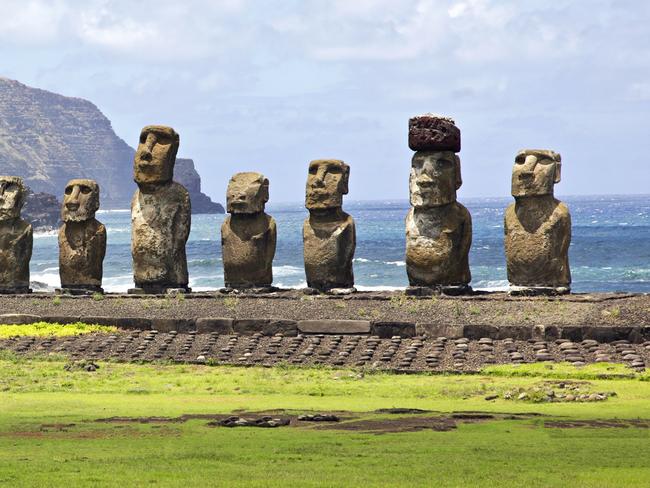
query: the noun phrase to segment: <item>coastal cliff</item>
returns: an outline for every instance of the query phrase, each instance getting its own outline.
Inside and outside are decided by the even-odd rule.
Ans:
[[[84,99],[69,97],[39,89],[29,87],[17,81],[0,77],[0,174],[22,176],[26,184],[36,193],[43,192],[59,196],[68,180],[81,177],[95,179],[100,184],[102,196],[102,208],[128,208],[136,185],[132,182],[133,148],[115,134],[110,122],[95,105]],[[176,168],[176,180],[187,187],[192,201],[193,213],[224,213],[223,207],[201,192],[201,180],[191,159],[178,158]]]

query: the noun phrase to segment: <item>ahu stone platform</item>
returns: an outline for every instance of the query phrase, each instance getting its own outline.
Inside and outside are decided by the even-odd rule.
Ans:
[[[85,296],[56,296],[38,293],[28,296],[0,297],[0,324],[63,323],[83,322],[117,327],[116,332],[57,339],[25,337],[0,341],[0,349],[9,349],[21,354],[62,353],[74,358],[137,361],[163,360],[217,364],[273,366],[279,364],[311,365],[315,364],[400,371],[476,371],[489,364],[564,361],[579,365],[595,362],[617,362],[644,369],[650,360],[650,296],[641,294],[592,294],[551,297],[514,297],[497,293],[458,297],[436,296],[408,296],[401,292],[360,292],[345,296],[327,295],[305,295],[296,289],[263,294],[201,293],[174,297],[149,295],[105,295],[99,299]]]
[[[486,337],[472,340],[467,338],[452,339],[444,337],[399,337],[382,338],[378,336],[351,334],[301,334],[287,336],[281,333],[266,337],[260,331],[250,335],[188,332],[146,330],[130,330],[111,334],[99,333],[60,338],[46,338],[24,337],[0,340],[0,349],[7,349],[25,355],[57,353],[67,355],[70,359],[136,361],[166,361],[247,366],[273,366],[284,364],[303,366],[326,365],[336,367],[349,367],[402,372],[473,372],[494,364],[517,364],[541,362],[568,362],[576,366],[597,362],[624,363],[634,370],[642,371],[650,362],[650,341],[634,344],[627,340],[604,343],[589,339],[577,342],[566,339],[558,339],[553,341],[504,339],[496,340]]]

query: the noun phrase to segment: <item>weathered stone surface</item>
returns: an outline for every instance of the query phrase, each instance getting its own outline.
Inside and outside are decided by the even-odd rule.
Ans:
[[[340,160],[315,160],[310,163],[306,187],[306,207],[310,214],[303,224],[303,243],[305,270],[308,286],[321,291],[326,291],[337,288],[346,289],[352,288],[354,284],[353,267],[352,263],[356,246],[356,233],[354,219],[341,209],[343,196],[348,193],[349,166]]]
[[[568,291],[571,280],[568,258],[568,253],[571,237],[571,217],[565,204],[554,198],[553,193],[554,184],[560,182],[561,170],[561,158],[559,154],[546,150],[522,150],[517,155],[512,175],[512,194],[516,201],[506,209],[504,221],[505,247],[508,280],[513,287],[531,288],[531,292],[546,289]]]
[[[30,324],[38,322],[42,320],[41,316],[29,314],[0,314],[0,324],[13,325],[17,325]]]
[[[102,291],[103,261],[106,250],[106,230],[103,224],[95,219],[95,214],[99,207],[100,190],[98,184],[93,180],[79,179],[69,181],[65,189],[61,217],[64,223],[59,230],[59,271],[62,289],[80,289],[92,291]]]
[[[463,325],[444,325],[418,322],[416,325],[416,331],[417,335],[431,337],[435,337],[458,338],[463,337]]]
[[[28,293],[30,276],[29,263],[32,255],[33,237],[32,226],[20,217],[20,213],[25,201],[26,189],[21,178],[12,176],[0,176],[0,293]]]
[[[179,143],[179,136],[172,128],[160,126],[147,126],[141,131],[140,141],[134,160],[135,180],[138,186],[131,203],[132,233],[132,250],[135,285],[150,293],[160,293],[170,288],[187,289],[188,276],[185,246],[189,235],[191,223],[191,206],[188,191],[181,185],[172,181],[174,166]]]
[[[465,207],[456,201],[456,190],[461,186],[460,159],[451,151],[437,152],[416,152],[413,157],[409,183],[411,207],[406,219],[406,265],[410,286],[463,286],[468,284],[471,280],[468,258],[472,237],[472,226],[470,213]]]
[[[196,330],[196,325],[194,320],[190,319],[167,319],[155,318],[151,320],[151,329],[156,330],[160,332],[171,332],[169,331],[186,332]]]
[[[447,117],[431,114],[423,114],[423,115],[412,117],[409,121],[409,134],[408,141],[410,149],[414,151],[445,151],[460,152],[461,148],[461,135],[460,130],[456,127],[453,119]]]
[[[395,336],[406,337],[412,337],[416,335],[416,324],[412,322],[381,321],[373,321],[372,326],[371,333],[381,338],[391,338]]]
[[[369,334],[371,330],[371,322],[364,320],[302,320],[298,322],[298,329],[301,333],[312,334]]]
[[[81,321],[85,323],[117,327],[127,329],[137,329],[148,330],[152,328],[152,321],[153,320],[139,317],[120,317],[98,316],[80,316]]]
[[[215,332],[219,334],[228,335],[233,333],[233,326],[234,320],[230,318],[217,318],[205,317],[196,319],[196,328],[198,333],[208,333]]]
[[[269,196],[269,180],[259,173],[245,172],[235,174],[230,180],[227,191],[227,210],[230,214],[224,221],[221,228],[222,248],[224,271],[225,286],[237,289],[270,286],[273,280],[272,271],[272,264],[275,253],[277,234],[275,220],[263,211]]]

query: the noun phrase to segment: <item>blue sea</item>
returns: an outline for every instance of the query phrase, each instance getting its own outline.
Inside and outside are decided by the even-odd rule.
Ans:
[[[605,196],[559,197],[569,205],[573,224],[573,235],[570,250],[570,263],[573,281],[572,288],[574,292],[611,291],[650,292],[650,195],[644,196]],[[357,246],[354,264],[356,287],[361,290],[391,290],[406,287],[404,219],[409,207],[407,200],[397,201],[346,201],[344,209],[355,218],[357,230]],[[461,200],[472,214],[474,232],[470,260],[473,288],[489,290],[505,290],[507,286],[503,240],[503,213],[512,198],[478,198]],[[289,204],[269,204],[266,211],[276,219],[278,231],[277,249],[274,264],[274,285],[282,287],[300,287],[306,285],[302,259],[302,223],[307,214],[302,202]],[[216,289],[223,286],[223,273],[220,244],[220,227],[225,215],[194,215],[187,251],[191,287],[196,291]],[[97,218],[107,226],[108,246],[104,267],[104,289],[110,292],[121,292],[133,286],[130,249],[130,210],[98,211]],[[35,234],[33,259],[31,263],[32,281],[43,283],[48,290],[59,286],[57,237],[55,231]]]

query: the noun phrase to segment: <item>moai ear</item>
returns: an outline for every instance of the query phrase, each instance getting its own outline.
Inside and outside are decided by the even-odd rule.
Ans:
[[[456,186],[456,190],[457,190],[462,186],[461,165],[460,159],[459,156],[455,155],[455,164]]]
[[[269,198],[269,182],[268,178],[264,178],[260,190],[261,197],[264,203],[268,202]]]
[[[555,168],[554,183],[556,184],[560,182],[561,180],[561,169],[562,165],[560,161],[558,161],[557,163],[556,161]]]
[[[343,195],[344,195],[348,194],[349,188],[348,184],[349,184],[350,165],[344,165],[343,168],[342,176],[341,181],[341,191]]]

